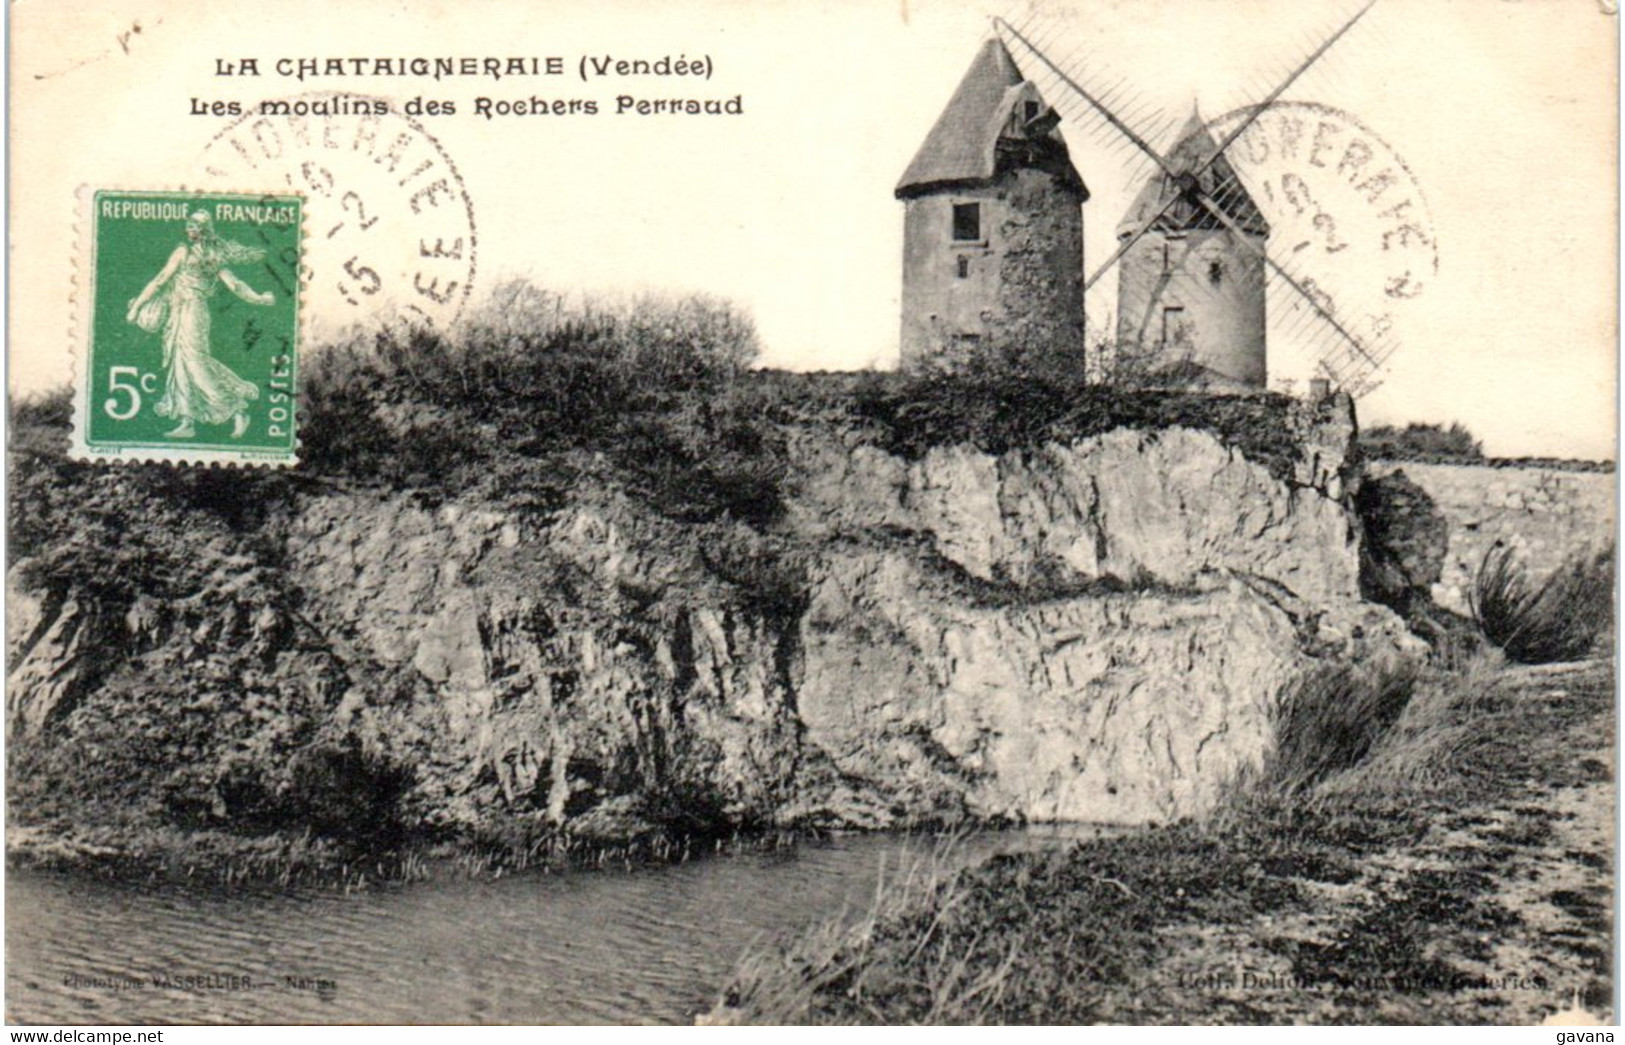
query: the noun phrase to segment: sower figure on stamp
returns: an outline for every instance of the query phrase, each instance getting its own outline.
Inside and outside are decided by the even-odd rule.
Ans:
[[[219,424],[232,421],[232,438],[241,438],[248,428],[247,405],[258,398],[260,390],[211,355],[209,299],[213,296],[217,279],[242,301],[265,307],[275,302],[272,292],[257,293],[225,266],[262,260],[265,251],[219,237],[206,211],[193,212],[185,227],[188,244],[176,247],[164,267],[129,304],[125,319],[150,332],[162,328],[163,359],[167,374],[163,395],[154,408],[157,416],[175,418],[179,425],[166,436],[183,438],[195,435],[194,423]]]

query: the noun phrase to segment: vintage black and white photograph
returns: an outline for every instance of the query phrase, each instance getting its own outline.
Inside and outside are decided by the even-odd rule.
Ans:
[[[1604,1025],[1616,1023],[1616,633],[1619,12],[1611,0],[878,0],[495,3],[21,0],[11,6],[5,737],[4,1018],[11,1025]]]

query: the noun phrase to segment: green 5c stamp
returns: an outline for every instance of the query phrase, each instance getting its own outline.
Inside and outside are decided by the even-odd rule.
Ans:
[[[82,459],[290,465],[297,461],[296,377],[299,345],[303,202],[299,196],[215,193],[97,191],[83,194],[79,280],[80,330],[72,455]]]

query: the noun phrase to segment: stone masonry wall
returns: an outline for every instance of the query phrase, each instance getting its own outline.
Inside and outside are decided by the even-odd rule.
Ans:
[[[997,352],[1006,355],[1030,352],[1081,354],[1084,338],[1082,277],[1083,221],[1079,197],[1044,170],[1020,169],[1006,172],[992,185],[965,187],[910,199],[906,202],[902,299],[901,362],[904,369],[960,366],[971,353]],[[952,239],[954,205],[975,202],[981,205],[981,236],[964,242]]]
[[[1449,545],[1440,580],[1431,591],[1436,603],[1457,613],[1470,613],[1468,598],[1478,567],[1491,547],[1502,541],[1515,547],[1535,578],[1546,575],[1579,550],[1600,546],[1612,537],[1615,525],[1616,475],[1610,472],[1584,472],[1537,468],[1520,468],[1369,461],[1366,474],[1387,475],[1401,470],[1433,499],[1449,523]]]

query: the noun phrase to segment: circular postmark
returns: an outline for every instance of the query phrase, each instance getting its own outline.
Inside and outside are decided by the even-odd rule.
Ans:
[[[443,330],[456,320],[472,292],[476,269],[477,236],[473,205],[457,168],[438,141],[419,123],[386,99],[343,94],[314,93],[256,104],[254,112],[223,127],[204,148],[204,171],[214,185],[276,190],[285,185],[306,197],[305,271],[308,313],[322,328],[341,329],[363,321],[392,317]]]
[[[1257,106],[1233,110],[1209,122],[1209,130],[1220,142],[1248,117],[1257,115],[1225,153],[1270,224],[1269,255],[1297,284],[1293,308],[1318,314],[1319,321],[1299,322],[1300,333],[1281,348],[1298,351],[1300,367],[1280,366],[1272,344],[1271,373],[1298,369],[1332,379],[1357,394],[1375,387],[1381,367],[1396,348],[1405,311],[1427,291],[1439,268],[1438,244],[1425,195],[1408,165],[1381,137],[1348,112],[1313,102],[1278,102],[1260,111]]]

